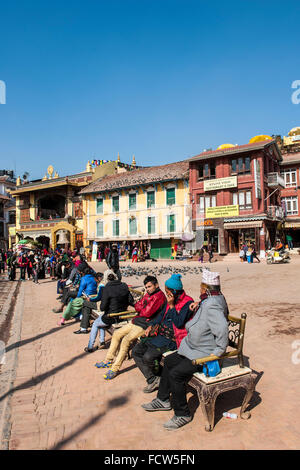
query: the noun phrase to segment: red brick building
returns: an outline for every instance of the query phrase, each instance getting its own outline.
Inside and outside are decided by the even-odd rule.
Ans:
[[[289,234],[292,238],[294,247],[300,247],[300,210],[299,206],[300,194],[300,150],[297,152],[282,153],[283,159],[281,163],[281,174],[285,181],[285,188],[281,190],[281,199],[285,206],[286,216],[284,227],[285,236]]]
[[[193,218],[193,229],[197,236],[201,231],[204,236],[204,244],[211,243],[215,252],[222,254],[239,251],[240,244],[244,242],[255,243],[257,252],[264,256],[265,250],[274,244],[276,236],[280,233],[284,219],[284,212],[281,206],[280,195],[280,190],[284,185],[280,172],[280,164],[283,159],[279,148],[274,140],[266,140],[261,142],[205,152],[189,159],[190,165],[190,190]]]

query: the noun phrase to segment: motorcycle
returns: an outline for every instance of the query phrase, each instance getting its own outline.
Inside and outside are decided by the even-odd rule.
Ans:
[[[276,249],[272,249],[266,252],[267,255],[266,260],[267,265],[268,264],[278,264],[289,263],[290,261],[290,257],[289,253],[285,250],[284,249],[279,251],[275,250]]]

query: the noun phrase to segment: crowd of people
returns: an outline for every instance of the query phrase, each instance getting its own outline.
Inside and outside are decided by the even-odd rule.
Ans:
[[[112,246],[106,257],[107,268],[104,273],[96,273],[80,255],[66,261],[64,272],[57,284],[59,306],[53,309],[53,313],[62,313],[57,325],[63,325],[71,319],[81,324],[73,333],[90,335],[85,349],[85,353],[92,353],[100,349],[106,349],[105,337],[108,331],[111,335],[109,347],[103,360],[96,362],[95,366],[104,371],[103,380],[112,380],[118,375],[123,363],[130,354],[145,379],[144,393],[148,394],[157,391],[157,397],[142,406],[145,411],[161,411],[174,409],[174,417],[164,425],[167,430],[176,429],[190,422],[192,417],[188,407],[185,388],[187,383],[195,372],[201,370],[201,366],[194,366],[192,360],[211,355],[219,356],[226,350],[228,343],[228,308],[220,287],[220,274],[204,270],[200,291],[200,298],[197,302],[185,292],[180,274],[174,274],[165,282],[164,291],[160,288],[158,280],[154,275],[147,275],[143,281],[144,293],[139,300],[135,301],[128,285],[122,281],[116,254],[117,246]],[[125,313],[135,312],[123,326],[111,327],[120,321],[118,314]],[[162,367],[161,362],[163,354],[169,352]],[[100,337],[97,342],[98,333]]]

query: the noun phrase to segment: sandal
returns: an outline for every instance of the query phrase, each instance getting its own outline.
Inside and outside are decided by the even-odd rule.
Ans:
[[[66,323],[65,322],[64,318],[61,317],[57,324],[58,326],[62,326]]]
[[[110,368],[110,367],[112,363],[111,361],[107,362],[102,361],[100,362],[95,364],[95,367],[100,368]]]
[[[106,380],[110,380],[116,377],[118,373],[110,369],[109,369],[107,373],[104,375],[104,379]]]

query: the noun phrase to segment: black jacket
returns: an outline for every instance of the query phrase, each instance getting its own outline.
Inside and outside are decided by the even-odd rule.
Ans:
[[[118,270],[119,268],[119,255],[117,250],[110,250],[107,256],[106,261],[108,268],[114,270]]]
[[[128,285],[118,280],[114,280],[107,283],[103,289],[102,294],[102,298],[100,306],[100,310],[105,312],[101,319],[107,324],[111,324],[118,321],[118,317],[108,318],[106,314],[122,312],[122,311],[126,311],[129,305],[134,306],[134,300],[132,295],[129,290]]]

